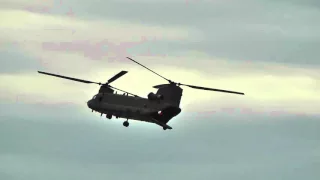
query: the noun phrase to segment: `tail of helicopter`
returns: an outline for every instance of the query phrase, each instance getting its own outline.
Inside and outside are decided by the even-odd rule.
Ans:
[[[158,90],[156,94],[158,95],[162,95],[164,101],[168,101],[171,104],[177,107],[181,106],[180,105],[183,90],[179,87],[174,85],[169,84],[166,84],[162,85],[155,86],[153,87],[158,89]]]
[[[154,113],[153,118],[156,119],[156,123],[168,129],[172,129],[171,127],[166,125],[171,119],[179,114],[180,114],[181,110],[179,106],[181,101],[182,95],[183,90],[178,86],[177,86],[170,84],[161,84],[163,85],[158,85],[153,87],[158,89],[156,93],[156,95],[160,95],[163,97],[163,101],[164,101],[170,104],[170,106],[166,107],[167,108],[161,110],[160,112]]]
[[[164,77],[145,66],[136,61],[131,58],[127,57],[130,60],[143,67],[157,75],[167,81],[168,81],[168,84],[164,84],[153,86],[153,87],[158,89],[156,95],[162,95],[160,96],[155,96],[155,98],[157,98],[170,104],[170,106],[162,110],[159,114],[157,113],[153,113],[153,118],[155,118],[158,124],[162,125],[165,128],[164,124],[167,124],[174,116],[178,115],[181,111],[180,107],[180,103],[182,96],[183,89],[179,87],[182,86],[186,86],[195,89],[220,92],[226,93],[230,93],[244,95],[244,93],[240,92],[226,90],[211,88],[204,87],[192,85],[177,83],[171,80]]]

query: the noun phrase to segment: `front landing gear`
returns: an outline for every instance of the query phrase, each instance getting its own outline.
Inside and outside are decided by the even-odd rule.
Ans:
[[[128,127],[129,125],[128,119],[127,121],[125,121],[123,122],[123,126]]]

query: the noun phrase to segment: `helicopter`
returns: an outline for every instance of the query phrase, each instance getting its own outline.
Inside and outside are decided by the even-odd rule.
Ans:
[[[128,71],[121,71],[109,79],[106,83],[96,82],[80,79],[45,72],[39,71],[37,72],[41,74],[52,76],[89,84],[96,84],[100,86],[98,93],[91,99],[87,102],[87,106],[93,111],[100,113],[102,117],[104,113],[108,119],[113,119],[111,117],[127,119],[123,122],[123,126],[129,127],[129,119],[134,120],[151,123],[161,126],[163,130],[172,129],[168,124],[171,119],[181,113],[180,105],[183,89],[179,86],[184,86],[196,89],[243,95],[245,93],[226,90],[203,87],[179,83],[173,81],[164,77],[145,66],[136,61],[131,58],[127,57],[131,61],[141,66],[167,81],[169,83],[152,86],[157,89],[158,89],[156,93],[151,92],[145,97],[141,97],[139,96],[112,86],[109,84],[128,73]],[[114,91],[117,90],[123,93],[120,94]]]

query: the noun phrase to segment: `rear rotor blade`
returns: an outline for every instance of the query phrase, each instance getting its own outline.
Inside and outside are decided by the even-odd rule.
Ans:
[[[197,86],[184,84],[179,84],[182,85],[186,86],[196,89],[206,90],[213,91],[228,93],[231,93],[236,94],[245,95],[244,93],[240,92],[225,90],[210,88]]]
[[[140,97],[140,96],[133,94],[123,90],[116,88],[112,86],[108,85],[109,87],[119,91],[121,91],[128,94],[132,95],[136,97]]]
[[[110,78],[106,84],[109,84],[119,78],[127,73],[129,71],[122,71],[120,72],[112,77],[113,78]]]
[[[164,77],[150,69],[136,61],[128,57],[127,56],[128,59],[134,62],[143,67],[157,75],[162,78],[166,80],[171,83],[174,83],[172,81]]]
[[[197,89],[213,91],[228,93],[230,93],[244,95],[244,93],[240,92],[226,90],[210,88],[197,86],[184,84],[178,83],[176,83],[168,79],[153,71],[145,66],[134,60],[128,57],[126,57],[130,60],[134,62],[147,69],[155,74],[168,81],[170,84],[181,85],[187,86],[192,88]],[[162,85],[164,84],[160,85],[154,86],[154,88],[159,88],[164,87],[167,85]]]
[[[169,85],[171,84],[159,84],[161,85],[157,85],[153,86],[153,88],[157,88],[157,89],[168,86]]]
[[[96,84],[101,85],[101,83],[91,81],[79,79],[65,76],[55,74],[39,71],[38,72],[38,73],[47,75],[57,77],[66,79],[75,81],[89,84],[93,83]]]

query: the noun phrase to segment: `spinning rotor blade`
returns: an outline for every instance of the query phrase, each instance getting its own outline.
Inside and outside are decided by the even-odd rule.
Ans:
[[[128,57],[127,56],[128,59],[136,63],[150,71],[162,78],[166,80],[170,83],[174,83],[172,81],[164,77],[150,69],[136,61]]]
[[[127,73],[129,71],[122,71],[120,72],[112,77],[113,78],[110,78],[106,84],[107,86],[116,90],[121,91],[128,94],[132,95],[136,97],[140,97],[139,96],[128,92],[114,87],[109,85],[109,84],[119,78]]]
[[[114,81],[120,77],[127,73],[127,71],[122,71],[117,74],[108,80],[109,81],[105,84],[100,83],[86,80],[79,79],[65,76],[55,74],[39,71],[38,72],[38,73],[47,75],[57,77],[66,79],[75,81],[89,84],[93,84],[92,83],[100,85],[106,85],[106,86],[123,92],[134,96],[136,97],[140,97],[136,95],[120,89],[119,89],[111,86],[108,84]]]
[[[158,89],[169,85],[170,84],[162,84],[154,86],[153,87]]]
[[[128,57],[127,58],[136,63],[152,72],[166,80],[169,81],[170,84],[164,84],[153,86],[155,88],[159,88],[167,86],[171,84],[172,85],[176,85],[180,86],[181,85],[196,89],[205,90],[221,92],[228,93],[244,95],[244,93],[240,92],[226,90],[210,88],[197,86],[184,84],[178,83],[176,83],[162,76],[148,68],[132,59]]]
[[[89,84],[93,83],[95,84],[102,85],[102,83],[95,82],[86,80],[79,79],[65,76],[55,74],[39,71],[38,72],[38,73],[47,75],[57,77],[66,79],[75,81]],[[127,73],[127,71],[122,71],[120,72],[112,77],[112,78],[109,79],[107,83],[104,84],[108,84],[116,80]]]
[[[112,77],[113,78],[110,78],[106,84],[109,84],[119,78],[127,73],[129,71],[122,71],[120,72]]]
[[[214,91],[227,93],[231,93],[236,94],[245,95],[245,94],[241,92],[237,92],[233,91],[225,90],[210,88],[203,87],[191,85],[183,84],[178,84],[181,85],[189,87],[196,89],[205,90]]]
[[[196,89],[205,90],[214,91],[227,93],[231,93],[236,94],[245,95],[245,94],[241,92],[237,92],[233,91],[225,90],[210,88],[203,87],[191,85],[189,85],[178,83],[178,85],[181,85]],[[161,84],[159,85],[153,86],[153,87],[158,89],[169,85],[171,84]]]
[[[55,74],[43,72],[42,71],[38,71],[38,73],[47,75],[57,77],[66,79],[75,81],[85,83],[90,84],[94,83],[95,84],[101,85],[101,83],[91,81],[79,79],[65,76]]]

